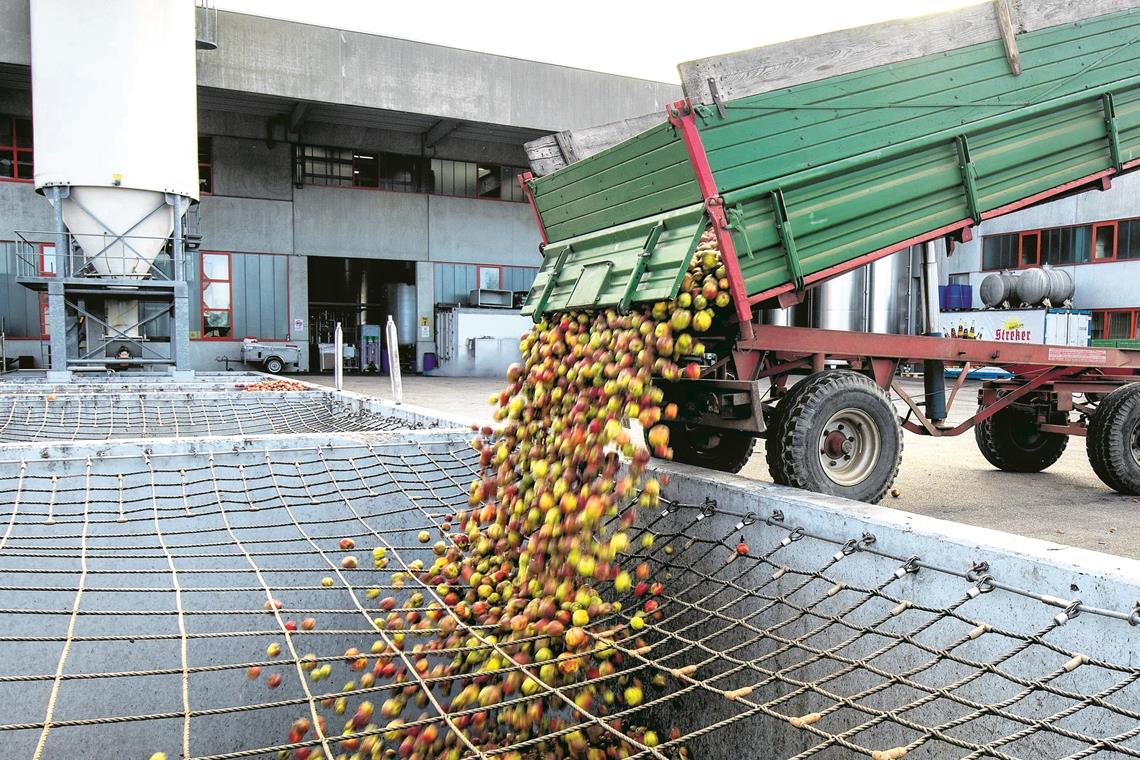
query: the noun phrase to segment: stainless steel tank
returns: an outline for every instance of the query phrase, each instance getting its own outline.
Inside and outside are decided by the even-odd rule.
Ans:
[[[1022,303],[1029,306],[1037,306],[1046,302],[1058,306],[1071,299],[1074,291],[1073,280],[1066,271],[1049,267],[1028,269],[1017,280],[1017,296]]]
[[[417,313],[416,298],[416,286],[411,284],[399,283],[387,285],[388,308],[395,322],[398,335],[398,343],[402,346],[413,345],[416,341],[416,317]]]
[[[868,291],[868,267],[862,267],[827,281],[813,290],[811,309],[813,326],[822,329],[852,331],[861,331],[866,330]]]
[[[1008,302],[1013,303],[1017,296],[1017,284],[1018,278],[1014,273],[990,273],[982,281],[979,288],[979,296],[982,302],[986,307],[993,308],[999,307],[1003,304]]]
[[[905,334],[909,332],[910,262],[911,258],[909,249],[885,257],[869,265],[867,277],[867,292],[866,305],[868,310],[865,329],[870,332],[897,334]]]

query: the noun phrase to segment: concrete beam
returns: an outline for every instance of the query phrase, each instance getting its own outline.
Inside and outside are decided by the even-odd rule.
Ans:
[[[433,147],[456,129],[460,124],[459,120],[449,119],[440,119],[423,134],[423,144],[425,148],[429,148]]]
[[[290,133],[298,133],[300,128],[303,124],[306,116],[311,106],[310,102],[298,101],[293,107],[287,119],[287,131]]]

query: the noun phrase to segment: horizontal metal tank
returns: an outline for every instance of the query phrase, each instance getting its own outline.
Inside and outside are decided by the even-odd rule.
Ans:
[[[36,189],[51,198],[50,188],[61,185],[70,189],[63,201],[63,220],[97,274],[102,276],[143,277],[173,229],[173,207],[166,203],[166,193],[198,200],[195,21],[193,0],[101,0],[97,3],[68,0],[34,0],[30,12]],[[131,235],[127,243],[113,241],[117,235]]]
[[[1014,273],[990,273],[982,281],[979,287],[979,296],[982,302],[986,307],[995,308],[1007,303],[1013,303],[1017,297],[1017,285],[1018,277]]]
[[[1027,269],[1017,280],[1017,295],[1022,304],[1036,306],[1047,302],[1051,305],[1059,306],[1072,298],[1075,289],[1072,278],[1066,271],[1049,267]]]

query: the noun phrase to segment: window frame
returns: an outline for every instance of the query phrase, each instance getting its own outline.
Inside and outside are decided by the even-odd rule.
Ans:
[[[1116,220],[1096,222],[1091,225],[1092,229],[1091,233],[1090,248],[1090,263],[1095,263],[1114,262],[1117,260],[1118,240],[1119,233]],[[1097,235],[1098,229],[1107,228],[1112,229],[1112,251],[1110,256],[1102,258],[1096,258],[1096,251]]]
[[[208,250],[201,250],[199,257],[199,271],[200,275],[198,311],[199,319],[199,340],[210,341],[232,341],[237,340],[234,335],[236,329],[233,319],[233,273],[231,252]],[[226,283],[229,292],[228,307],[225,309],[207,308],[204,299],[204,293],[208,284]],[[206,336],[205,317],[207,312],[227,312],[229,317],[229,327],[230,335],[224,336]],[[208,255],[215,256],[225,256],[227,261],[227,279],[223,280],[210,279],[205,274],[204,257]]]
[[[19,141],[16,126],[18,122],[26,122],[31,130],[33,119],[20,117],[8,114],[0,114],[0,120],[8,121],[11,132],[11,143],[0,144],[0,155],[7,155],[12,161],[13,174],[11,177],[5,176],[0,176],[0,182],[34,183],[34,136],[27,146],[22,146]],[[33,172],[33,176],[28,178],[19,178],[20,157],[23,153],[31,156]]]
[[[476,284],[477,288],[482,289],[482,274],[483,270],[496,270],[498,278],[498,285],[494,288],[487,288],[490,290],[503,290],[503,265],[487,264],[476,264]]]
[[[471,200],[523,203],[528,202],[524,194],[517,193],[514,188],[508,188],[508,197],[503,197],[503,190],[509,184],[502,180],[507,169],[514,178],[530,170],[525,167],[476,160],[472,161],[431,156],[425,156],[364,148],[346,148],[313,143],[297,143],[294,152],[294,185],[298,188],[309,186],[460,198]],[[476,176],[472,194],[461,194],[437,190],[441,183],[439,178],[433,177],[433,161],[446,162],[452,165],[468,165]],[[399,159],[417,164],[412,185],[417,189],[398,189],[385,182],[384,162],[386,157]],[[346,179],[329,174],[321,174],[305,171],[306,158],[315,161],[323,161],[350,166],[350,174],[345,183],[329,181]],[[356,156],[372,155],[377,164],[377,186],[358,184],[355,166]],[[500,179],[499,197],[478,195],[478,172],[479,168],[496,169]],[[334,151],[349,154],[352,158],[331,159],[327,157],[315,158],[305,154],[306,149],[324,151]],[[433,179],[430,190],[427,189],[429,176]],[[325,181],[312,181],[318,177]],[[453,176],[451,186],[456,184]]]
[[[1120,258],[1120,223],[1140,222],[1140,217],[1123,217],[1116,219],[1110,219],[1044,228],[1035,228],[1006,232],[997,232],[981,236],[979,246],[980,262],[978,271],[984,273],[1026,269],[1046,265],[1056,267],[1071,267],[1110,263],[1140,262],[1140,256],[1132,258]],[[1042,261],[1045,232],[1062,231],[1078,228],[1088,228],[1090,232],[1089,242],[1090,248],[1088,261],[1055,264]],[[987,238],[1004,236],[1005,235],[1017,235],[1017,265],[1013,267],[986,267],[984,245]],[[1107,227],[1113,228],[1113,248],[1111,257],[1095,258],[1096,230]],[[1021,248],[1023,237],[1037,235],[1037,264],[1027,264],[1023,261]]]
[[[1041,252],[1041,229],[1020,231],[1018,234],[1018,244],[1017,253],[1018,269],[1029,268],[1035,266],[1040,266]],[[1023,253],[1024,247],[1023,242],[1026,237],[1032,237],[1036,238],[1035,254],[1036,262],[1027,264],[1023,259]]]
[[[1137,335],[1138,320],[1140,320],[1140,308],[1130,307],[1117,308],[1095,309],[1090,310],[1091,320],[1095,320],[1096,317],[1101,317],[1105,326],[1109,326],[1111,315],[1125,313],[1129,314],[1129,337],[1123,337],[1103,336],[1100,338],[1093,338],[1099,340],[1135,340]],[[1093,331],[1093,325],[1090,323],[1090,335]]]

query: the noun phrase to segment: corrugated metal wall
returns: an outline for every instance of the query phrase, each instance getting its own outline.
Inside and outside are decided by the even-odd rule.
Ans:
[[[232,328],[230,337],[239,340],[245,336],[284,341],[288,332],[287,302],[288,268],[287,255],[230,252]],[[195,253],[188,268],[191,331],[199,331],[201,326],[201,308],[200,253]]]
[[[41,335],[40,312],[40,301],[37,294],[16,282],[17,270],[17,249],[22,245],[14,242],[0,242],[0,307],[0,332],[4,332],[8,337],[37,337]]]
[[[435,303],[464,304],[468,301],[469,292],[478,286],[478,264],[436,263],[434,270],[434,289]],[[530,267],[521,267],[501,266],[501,289],[523,292],[530,289],[538,269]]]
[[[234,337],[252,336],[269,339],[285,339],[288,330],[287,303],[287,257],[282,255],[244,254],[231,254],[232,303],[235,333]]]

